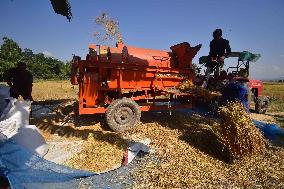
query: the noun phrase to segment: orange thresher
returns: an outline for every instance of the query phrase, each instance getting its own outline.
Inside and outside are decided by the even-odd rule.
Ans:
[[[170,47],[171,52],[127,46],[122,43],[117,43],[115,47],[110,47],[93,44],[89,45],[89,52],[86,57],[86,60],[82,60],[79,56],[74,56],[72,61],[71,82],[74,85],[79,85],[79,114],[101,114],[105,113],[106,121],[111,129],[118,132],[123,131],[134,126],[139,122],[141,115],[141,111],[160,110],[174,110],[192,107],[192,98],[191,94],[183,93],[178,90],[178,86],[185,80],[193,81],[195,74],[192,65],[192,60],[199,50],[201,46],[191,47],[189,43],[185,42]]]

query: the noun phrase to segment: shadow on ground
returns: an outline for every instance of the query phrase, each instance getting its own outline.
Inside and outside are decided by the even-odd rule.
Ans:
[[[54,110],[56,114],[44,117],[39,119],[35,118],[32,119],[32,124],[35,124],[40,129],[46,133],[53,134],[68,138],[73,137],[84,140],[87,140],[90,135],[94,136],[98,140],[104,141],[115,145],[117,140],[124,140],[119,133],[110,132],[105,122],[104,115],[78,115],[78,106],[77,102],[70,103],[70,101],[62,101]],[[141,119],[142,123],[158,122],[161,126],[178,130],[182,133],[179,138],[184,141],[203,152],[213,157],[225,162],[229,161],[228,151],[220,141],[211,126],[216,123],[216,119],[204,117],[199,115],[192,115],[188,113],[178,112],[173,112],[171,116],[168,112],[143,112]],[[50,102],[45,102],[42,104],[46,105]],[[91,129],[87,127],[92,127]]]
[[[55,135],[62,137],[86,140],[90,137],[93,137],[97,140],[107,142],[116,145],[116,143],[119,148],[123,148],[117,141],[122,141],[128,142],[122,138],[120,134],[112,132],[107,128],[103,115],[78,115],[78,103],[75,101],[67,101],[61,100],[51,102],[58,105],[53,108],[53,113],[37,118],[35,117],[31,118],[30,123],[35,125],[42,131],[45,138],[47,139],[52,136]],[[43,101],[43,102],[35,104],[37,105],[42,104],[46,106],[50,105],[48,100],[48,102]]]

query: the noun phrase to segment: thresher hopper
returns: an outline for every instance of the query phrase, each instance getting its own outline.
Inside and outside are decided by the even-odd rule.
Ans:
[[[93,44],[89,45],[89,52],[86,57],[86,60],[82,60],[79,56],[73,56],[72,66],[71,81],[73,85],[79,85],[79,114],[105,114],[107,124],[112,130],[120,132],[135,126],[140,120],[141,115],[141,111],[160,110],[173,110],[192,107],[192,94],[183,93],[178,90],[178,86],[185,80],[193,81],[195,74],[192,65],[192,60],[199,50],[201,46],[191,47],[189,43],[185,42],[170,47],[171,52],[127,46],[122,43],[117,43],[115,47],[110,47]]]

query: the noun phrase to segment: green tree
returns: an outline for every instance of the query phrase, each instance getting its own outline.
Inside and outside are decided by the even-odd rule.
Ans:
[[[2,79],[5,72],[16,65],[18,61],[22,61],[26,62],[28,68],[32,73],[35,79],[68,79],[70,76],[70,62],[65,63],[57,59],[51,57],[47,57],[42,53],[35,54],[31,49],[26,48],[22,51],[18,44],[10,38],[4,37],[3,39],[3,43],[0,48],[0,75]]]
[[[3,75],[5,71],[15,66],[15,65],[22,57],[22,51],[18,44],[10,38],[5,37],[1,39],[3,39],[3,43],[0,48],[0,74],[2,79],[3,77]]]

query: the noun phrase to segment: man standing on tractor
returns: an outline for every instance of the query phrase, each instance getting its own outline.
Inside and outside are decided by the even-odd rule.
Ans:
[[[6,73],[6,78],[5,78],[7,83],[10,87],[10,96],[14,98],[18,98],[20,95],[22,96],[24,100],[32,100],[32,94],[31,96],[32,91],[33,81],[33,77],[31,73],[27,70],[26,69],[26,63],[22,62],[19,62],[17,66],[18,67],[12,68]]]
[[[223,38],[222,37],[222,30],[220,29],[216,29],[213,33],[213,39],[210,43],[210,50],[206,65],[205,65],[207,68],[205,73],[205,77],[204,81],[202,85],[203,88],[206,88],[210,75],[214,70],[215,68],[215,74],[219,76],[220,74],[221,68],[223,67],[224,63],[224,59],[231,53],[231,49],[229,43],[229,41]]]

